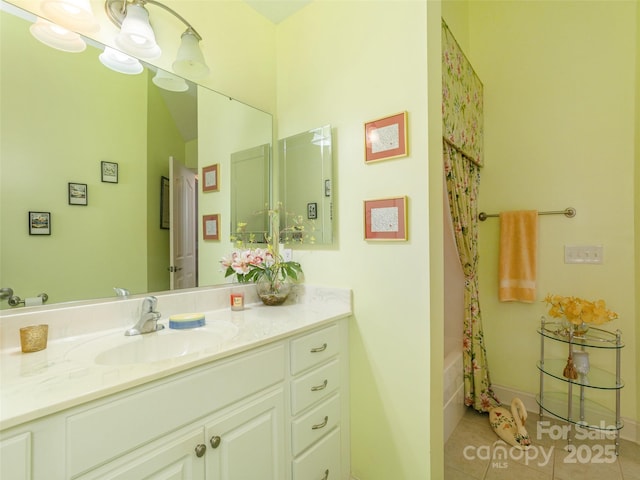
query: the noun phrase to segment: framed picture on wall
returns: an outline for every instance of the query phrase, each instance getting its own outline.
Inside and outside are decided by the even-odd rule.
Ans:
[[[44,212],[28,211],[28,221],[29,235],[51,235],[51,212]]]
[[[211,214],[209,215],[203,215],[203,240],[220,240],[219,223],[219,214]]]
[[[107,183],[118,183],[118,163],[103,161],[101,163],[101,181]]]
[[[369,200],[364,200],[364,214],[365,236],[365,240],[407,240],[407,196]]]
[[[68,201],[69,205],[79,205],[84,206],[88,205],[88,189],[87,184],[68,182]]]
[[[202,183],[204,192],[215,191],[219,191],[219,164],[215,164],[202,168]]]
[[[170,229],[170,212],[169,201],[170,197],[169,178],[162,176],[161,175],[160,197],[160,229]]]
[[[402,157],[408,156],[407,126],[407,111],[378,119],[365,123],[365,163]]]

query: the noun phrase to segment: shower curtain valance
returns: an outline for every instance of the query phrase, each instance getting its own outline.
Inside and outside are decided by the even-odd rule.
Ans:
[[[483,152],[483,86],[481,82],[444,21],[442,21],[442,47],[443,89],[442,95],[443,133],[443,139],[473,162],[482,167],[484,163]]]

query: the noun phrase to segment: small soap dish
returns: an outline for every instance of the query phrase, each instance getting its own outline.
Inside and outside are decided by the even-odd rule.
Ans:
[[[174,329],[188,329],[201,327],[205,325],[205,315],[202,313],[187,313],[185,314],[179,314],[173,315],[169,317],[169,328]]]

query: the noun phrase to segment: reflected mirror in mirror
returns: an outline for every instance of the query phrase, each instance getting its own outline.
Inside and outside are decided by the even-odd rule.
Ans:
[[[332,134],[330,125],[324,126],[279,140],[279,190],[281,207],[280,214],[280,236],[281,242],[289,245],[298,243],[328,245],[332,243],[333,234],[332,213],[332,163]]]
[[[236,245],[259,244],[266,243],[269,236],[269,222],[268,209],[271,204],[270,197],[270,145],[266,144],[261,146],[233,153],[231,157],[231,239]]]
[[[204,241],[199,230],[203,214],[220,214],[222,238],[227,239],[231,207],[230,154],[270,144],[272,137],[272,116],[189,81],[187,90],[178,93],[157,87],[156,68],[145,64],[142,72],[131,76],[108,69],[97,59],[104,47],[91,40],[86,50],[80,53],[61,52],[39,42],[28,32],[33,18],[0,12],[1,107],[0,180],[0,287],[11,287],[20,298],[33,297],[44,291],[49,297],[48,304],[115,296],[114,286],[126,289],[133,295],[184,287],[211,285],[225,282],[218,260],[230,250],[227,241]],[[170,229],[161,228],[161,178],[171,176],[170,197],[191,200],[183,215],[170,214]],[[51,212],[51,235],[29,236],[28,211]],[[204,166],[220,164],[220,189],[215,192],[203,192],[196,181]],[[68,204],[68,183],[86,184],[86,205]],[[101,181],[101,161],[118,164],[118,183]],[[188,172],[188,177],[170,174],[170,158]],[[183,272],[179,256],[191,257],[190,273],[176,277],[176,272]],[[177,228],[177,216],[188,226]],[[7,301],[1,300],[0,309],[8,308]],[[253,210],[264,208],[262,201]],[[183,79],[170,79],[182,85]]]

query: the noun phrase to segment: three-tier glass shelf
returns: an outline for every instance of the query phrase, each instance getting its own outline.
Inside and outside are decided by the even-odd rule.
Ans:
[[[549,321],[543,316],[538,332],[541,338],[540,349],[540,359],[537,364],[540,374],[540,389],[536,400],[540,408],[540,418],[545,412],[565,421],[570,425],[603,433],[608,438],[615,437],[615,454],[619,454],[620,430],[624,427],[620,417],[620,394],[624,384],[620,376],[621,362],[621,351],[624,346],[620,331],[610,332],[600,328],[591,327],[584,333],[576,334],[574,330],[559,322]],[[569,356],[573,357],[574,352],[588,352],[594,349],[602,349],[615,355],[615,372],[608,371],[589,361],[588,373],[580,375],[575,379],[565,377],[564,372]],[[594,390],[609,391],[615,395],[615,408],[612,409],[588,398]],[[567,344],[566,355],[556,358],[546,358],[545,347],[546,340]],[[557,380],[565,387],[557,390],[545,390],[545,380],[550,377]],[[567,442],[571,445],[573,438],[572,428],[568,428]]]

